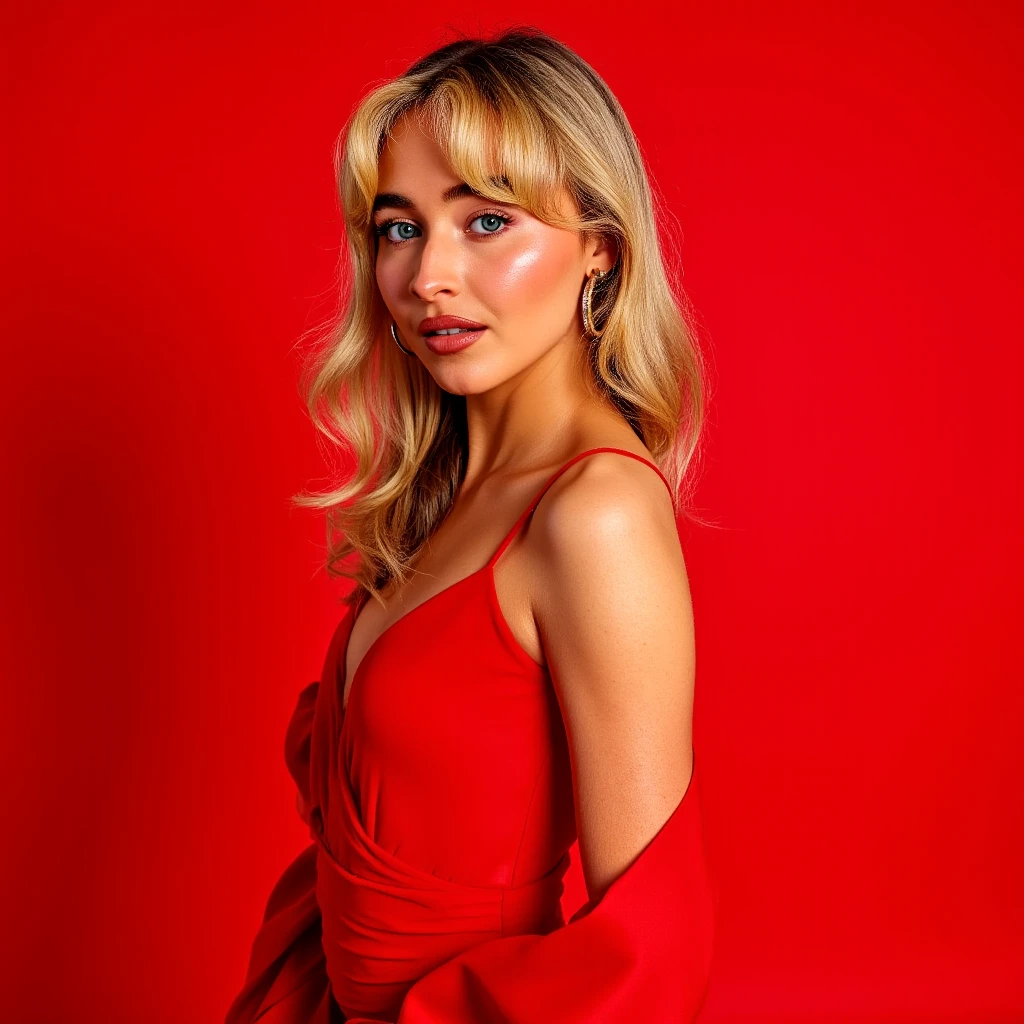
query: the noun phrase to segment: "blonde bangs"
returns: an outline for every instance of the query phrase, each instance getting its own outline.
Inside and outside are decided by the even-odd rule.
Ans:
[[[568,186],[564,165],[550,127],[544,123],[534,105],[508,88],[492,98],[485,98],[471,79],[464,72],[442,84],[426,102],[424,111],[432,134],[454,171],[473,188],[494,201],[515,203],[540,219],[561,227],[576,229],[580,226],[577,219],[565,219],[557,195]]]
[[[456,176],[491,201],[515,204],[547,223],[570,230],[580,230],[585,226],[580,216],[567,216],[558,196],[573,191],[551,125],[545,124],[533,103],[506,87],[494,90],[495,95],[487,96],[462,68],[424,98],[419,96],[416,84],[406,81],[391,83],[369,96],[351,124],[345,162],[356,190],[347,205],[352,226],[360,231],[369,228],[373,200],[378,187],[378,158],[398,121],[406,114],[417,116],[425,132],[436,142]]]

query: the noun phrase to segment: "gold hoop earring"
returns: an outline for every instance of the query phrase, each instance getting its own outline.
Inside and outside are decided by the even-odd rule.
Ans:
[[[415,355],[415,353],[404,347],[401,342],[398,335],[396,322],[393,320],[390,328],[392,337],[400,349],[409,356]]]
[[[582,316],[584,331],[588,338],[595,340],[603,335],[605,329],[597,330],[592,319],[592,300],[594,288],[599,278],[605,277],[608,272],[604,272],[594,269],[588,277],[583,289],[581,302]]]

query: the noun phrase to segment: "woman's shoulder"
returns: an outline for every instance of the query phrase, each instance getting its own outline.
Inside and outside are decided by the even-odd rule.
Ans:
[[[558,593],[566,586],[584,589],[601,585],[618,585],[620,577],[646,575],[676,560],[682,561],[677,521],[671,491],[649,452],[640,445],[616,445],[617,452],[595,452],[575,462],[552,483],[533,513],[529,541],[532,556],[546,569],[538,579],[556,606]],[[627,450],[637,457],[624,456],[620,450]]]
[[[537,525],[534,529],[535,536],[548,534],[553,540],[563,533],[573,535],[581,526],[589,532],[605,527],[616,528],[642,519],[657,524],[672,534],[676,534],[676,520],[671,485],[663,475],[651,453],[641,444],[595,442],[582,448],[588,453],[559,474],[545,493],[534,514]],[[614,451],[594,451],[601,448],[614,448]]]

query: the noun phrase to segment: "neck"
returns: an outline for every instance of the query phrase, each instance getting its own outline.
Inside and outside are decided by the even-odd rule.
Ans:
[[[609,399],[592,393],[587,387],[584,375],[590,372],[574,344],[557,344],[543,356],[512,378],[484,393],[467,395],[468,459],[465,480],[467,485],[496,473],[512,474],[560,459],[565,451],[574,450],[586,429],[597,419],[610,417],[614,424],[629,427]]]

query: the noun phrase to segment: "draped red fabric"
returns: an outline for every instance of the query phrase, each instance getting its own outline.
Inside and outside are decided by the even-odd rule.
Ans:
[[[661,831],[596,904],[587,904],[563,927],[544,936],[524,935],[490,941],[472,948],[426,975],[408,991],[397,1024],[437,1024],[444,1022],[528,1024],[539,1020],[599,1024],[695,1021],[705,996],[711,967],[715,910],[703,859],[695,770],[685,797]]]
[[[497,604],[493,566],[552,482],[575,461],[600,450],[640,457],[618,449],[595,449],[579,454],[552,477],[510,531],[487,566],[415,607],[377,638],[355,671],[347,708],[341,708],[348,637],[356,611],[346,613],[329,646],[320,681],[303,689],[288,729],[285,756],[299,792],[298,806],[314,841],[286,870],[271,894],[242,989],[227,1013],[226,1024],[292,1024],[385,1021],[395,1024],[528,1024],[563,1022],[682,1024],[696,1019],[709,982],[715,934],[715,893],[704,854],[697,754],[688,788],[667,822],[599,900],[589,902],[566,923],[559,907],[569,848],[576,838],[570,763],[564,727],[548,674],[518,647]]]
[[[331,994],[322,944],[321,910],[316,897],[316,842],[306,847],[286,869],[270,894],[261,926],[254,941],[244,985],[227,1012],[226,1024],[260,1021],[269,1024],[340,1024],[345,1020]],[[310,738],[319,683],[314,682],[301,691],[286,733],[285,759],[298,791],[297,807],[309,825],[310,777]]]

